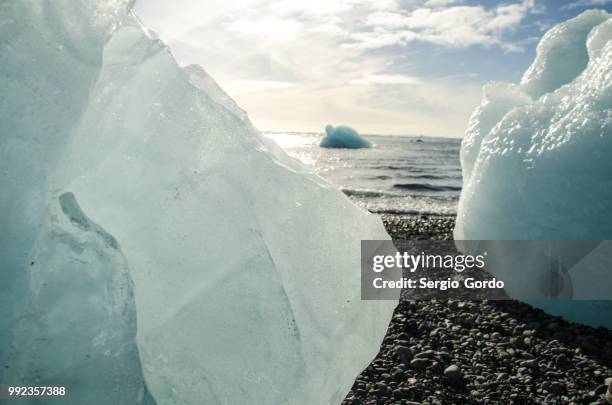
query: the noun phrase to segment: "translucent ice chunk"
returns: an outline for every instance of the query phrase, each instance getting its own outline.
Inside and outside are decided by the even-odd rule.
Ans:
[[[0,166],[0,278],[0,365],[4,365],[15,311],[25,294],[21,276],[30,265],[29,254],[46,212],[49,176],[57,165],[72,131],[85,108],[90,89],[95,81],[102,62],[102,50],[108,37],[119,23],[118,17],[126,13],[129,1],[125,0],[103,1],[80,1],[77,8],[72,0],[49,1],[21,0],[0,2],[0,61]],[[0,366],[0,381],[6,381],[3,377],[6,367]]]
[[[103,398],[106,403],[121,404],[149,404],[154,402],[148,393],[142,373],[136,342],[136,313],[133,294],[133,285],[126,262],[116,240],[88,218],[82,211],[71,193],[65,193],[53,202],[35,243],[30,265],[27,270],[27,294],[12,334],[13,340],[6,369],[5,383],[29,385],[63,385],[68,391],[67,402],[76,404],[97,403]]]
[[[193,64],[184,67],[183,69],[188,73],[190,82],[196,87],[200,88],[202,90],[212,99],[223,106],[228,110],[232,112],[246,122],[248,119],[246,112],[240,108],[237,104],[217,83],[200,65]]]
[[[39,1],[2,3],[4,41],[25,58],[0,66],[3,88],[18,104],[0,103],[1,126],[7,137],[2,139],[2,206],[11,249],[2,252],[2,261],[14,267],[2,275],[8,280],[5,312],[9,317],[39,306],[37,300],[24,302],[17,297],[31,297],[31,284],[23,275],[33,254],[46,247],[52,250],[37,261],[42,273],[53,261],[68,260],[71,252],[42,239],[33,246],[48,205],[56,204],[53,196],[73,192],[83,210],[106,231],[89,233],[102,239],[82,241],[86,252],[102,247],[103,235],[113,234],[127,261],[134,286],[137,322],[137,346],[147,387],[158,403],[212,404],[273,403],[310,404],[341,402],[358,374],[376,354],[396,302],[360,300],[360,239],[389,239],[379,218],[361,210],[331,184],[305,169],[256,131],[224,93],[193,68],[180,69],[163,43],[148,34],[120,1]],[[84,373],[107,372],[93,362],[66,363],[65,373]],[[1,334],[23,336],[29,330],[20,317],[18,322],[2,320]],[[90,223],[77,209],[68,209],[73,226]],[[131,323],[116,332],[130,347],[133,331]],[[137,380],[139,363],[125,366]],[[74,306],[75,317],[81,317],[88,307]],[[15,358],[28,359],[22,348],[13,353]],[[29,378],[33,369],[26,367],[18,375]],[[43,334],[45,329],[30,328],[33,337]],[[135,392],[129,388],[123,398],[129,401]],[[53,330],[55,340],[68,330]],[[107,297],[100,296],[101,308],[107,308]],[[66,231],[72,236],[82,238],[83,233]],[[51,271],[45,277],[65,277]],[[61,298],[48,291],[48,300]],[[109,403],[103,395],[98,403]]]

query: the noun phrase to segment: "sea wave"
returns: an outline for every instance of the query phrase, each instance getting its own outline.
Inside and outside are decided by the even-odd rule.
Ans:
[[[371,169],[380,170],[397,170],[413,172],[423,172],[424,170],[423,168],[414,166],[407,166],[385,165],[376,165],[370,167]]]
[[[387,197],[398,197],[401,195],[390,193],[386,193],[381,191],[365,189],[358,189],[342,188],[341,191],[346,195],[350,197],[374,198]]]
[[[368,211],[375,214],[389,215],[412,216],[417,216],[440,217],[455,217],[455,212],[447,212],[449,213],[442,212],[428,211],[424,211],[405,209],[398,209],[390,208],[386,209],[370,208]]]
[[[427,174],[421,174],[423,175],[415,174],[404,174],[406,175],[401,175],[397,177],[408,179],[432,180],[461,180],[461,176],[443,174],[445,175]]]
[[[393,185],[394,189],[395,188],[406,190],[417,191],[433,191],[437,192],[442,191],[460,191],[462,187],[458,186],[451,186],[447,185],[443,186],[439,186],[423,183],[401,183]]]

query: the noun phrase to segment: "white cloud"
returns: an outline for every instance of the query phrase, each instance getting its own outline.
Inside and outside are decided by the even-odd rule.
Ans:
[[[373,85],[371,84],[389,85],[393,84],[410,85],[420,84],[421,80],[417,77],[401,75],[375,74],[371,74],[355,79],[349,80],[349,84],[356,85]]]
[[[389,46],[405,46],[404,54],[410,50],[410,44],[418,41],[443,47],[462,48],[472,45],[497,46],[507,50],[519,50],[521,45],[507,41],[507,34],[518,28],[525,16],[534,10],[533,1],[504,0],[504,4],[496,7],[466,6],[459,0],[182,0],[179,8],[172,1],[138,0],[137,14],[167,42],[178,61],[183,65],[195,63],[202,65],[247,112],[261,130],[319,130],[327,122],[344,122],[371,133],[427,133],[435,135],[460,135],[471,111],[480,100],[480,86],[472,76],[455,79],[436,79],[417,77],[393,62],[397,55],[386,51]]]
[[[363,133],[380,134],[426,134],[434,136],[461,136],[472,111],[480,103],[482,86],[470,83],[459,84],[443,81],[424,81],[420,86],[410,86],[406,90],[401,86],[353,85],[326,87],[306,87],[299,86],[273,91],[246,93],[236,97],[237,103],[246,110],[256,126],[262,130],[279,131],[295,130],[321,132],[327,123],[351,125]]]
[[[290,82],[257,80],[231,80],[224,82],[224,89],[229,93],[236,95],[247,93],[275,90],[286,89],[295,86],[295,84]]]
[[[594,7],[601,6],[609,4],[612,4],[612,0],[579,0],[577,1],[569,4],[563,7],[563,9],[570,9],[584,7]]]
[[[534,0],[525,0],[520,3],[504,4],[488,9],[482,6],[456,6],[436,8],[423,7],[411,10],[404,10],[393,12],[373,12],[365,18],[364,25],[371,28],[371,31],[358,32],[351,34],[351,42],[346,46],[369,49],[393,45],[403,45],[411,41],[417,41],[428,42],[449,47],[465,47],[473,45],[491,46],[497,45],[509,51],[517,51],[521,48],[504,40],[504,34],[517,28],[528,13],[536,10]]]
[[[270,11],[277,14],[285,16],[297,13],[303,13],[311,15],[334,15],[351,10],[354,5],[351,2],[345,1],[313,0],[306,1],[296,0],[281,0],[279,1],[273,2],[268,6]]]
[[[350,12],[356,9],[365,7],[376,10],[394,10],[398,9],[399,5],[397,0],[377,0],[375,1],[367,0],[278,0],[269,2],[268,9],[275,14],[285,16],[300,14],[307,16],[316,16],[337,15]]]
[[[427,7],[438,7],[447,6],[449,5],[457,2],[457,0],[427,0],[424,5]]]
[[[299,21],[287,19],[281,19],[271,15],[266,15],[261,18],[256,20],[245,18],[240,18],[223,24],[228,30],[249,35],[253,35],[260,38],[278,41],[283,41],[293,40],[301,27],[301,23]]]
[[[342,45],[343,48],[362,50],[381,48],[396,45],[404,45],[413,40],[417,39],[417,34],[409,31],[390,32],[382,29],[375,29],[374,31],[368,32],[363,32],[350,34],[350,38],[352,41]]]
[[[526,0],[519,4],[511,4],[498,6],[495,10],[494,17],[487,22],[487,29],[493,31],[503,31],[508,29],[512,29],[518,26],[529,11],[535,10],[535,4],[534,0]]]

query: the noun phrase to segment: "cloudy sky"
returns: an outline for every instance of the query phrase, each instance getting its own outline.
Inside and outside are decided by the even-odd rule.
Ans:
[[[257,127],[263,131],[321,131],[327,123],[351,125],[363,133],[392,134],[422,134],[461,137],[472,109],[479,104],[482,85],[490,80],[518,81],[534,57],[537,42],[547,28],[594,6],[612,11],[612,0],[504,0],[500,1],[438,0],[137,0],[136,11],[143,23],[154,30],[166,42],[181,65],[196,63],[202,65],[247,112]]]

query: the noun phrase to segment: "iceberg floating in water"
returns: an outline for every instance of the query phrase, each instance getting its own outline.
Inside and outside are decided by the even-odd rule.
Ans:
[[[115,380],[117,396],[129,401],[194,404],[259,403],[340,403],[358,375],[376,355],[396,302],[360,300],[360,240],[388,238],[380,219],[358,208],[332,184],[318,177],[256,131],[233,101],[198,67],[180,68],[164,44],[143,28],[129,10],[132,1],[23,1],[2,3],[0,33],[8,45],[1,48],[0,88],[12,103],[0,103],[0,163],[0,201],[2,233],[0,314],[0,380],[6,383],[36,381],[37,375],[19,340],[28,333],[51,340],[48,347],[57,347],[63,340],[74,342],[74,353],[83,353],[100,343],[113,354],[121,338],[125,347],[120,362],[133,378],[121,378],[112,362],[82,360],[62,362],[61,377],[97,374],[104,381]],[[72,282],[86,284],[96,305],[73,305],[73,317],[35,324],[25,314],[35,311],[44,319],[43,302],[57,301],[58,314],[66,313],[61,298],[88,299],[83,294],[69,295]],[[74,403],[95,403],[76,381],[70,395]],[[87,313],[94,317],[80,334],[71,337],[71,319],[82,319]],[[52,364],[62,352],[36,351],[40,364]],[[33,287],[41,279],[55,284],[40,297]],[[37,269],[31,280],[26,277],[33,260]],[[112,340],[101,331],[113,327]],[[105,294],[95,280],[112,289]],[[124,288],[120,301],[112,292]],[[99,403],[108,403],[107,396],[99,395]]]
[[[371,148],[371,143],[365,139],[353,128],[346,126],[342,126],[334,127],[330,125],[325,126],[326,136],[321,140],[320,145],[321,147],[330,148]]]
[[[460,200],[455,235],[456,240],[599,240],[612,239],[612,82],[612,18],[604,11],[590,10],[553,28],[545,34],[538,47],[536,58],[519,85],[507,83],[492,83],[485,86],[483,103],[472,115],[461,150],[464,185]],[[551,313],[576,322],[612,328],[612,301],[539,301],[532,303]],[[507,264],[491,270],[505,276],[507,292],[518,298],[524,286],[511,281],[525,278],[516,275],[521,272],[532,272],[531,279],[535,281],[540,270],[529,266],[514,266]],[[575,286],[611,285],[612,275],[609,271],[596,277],[585,271],[570,272]],[[526,264],[539,252],[523,252]]]

